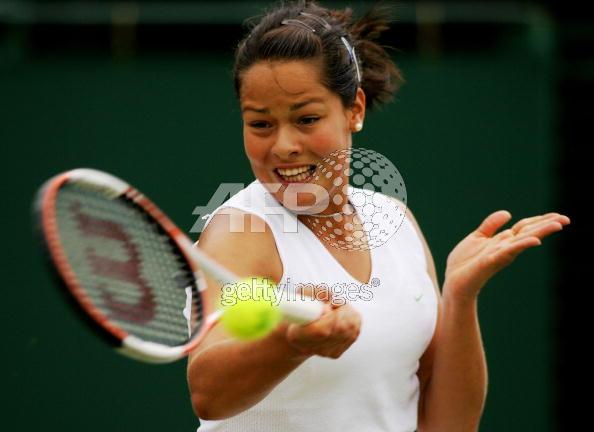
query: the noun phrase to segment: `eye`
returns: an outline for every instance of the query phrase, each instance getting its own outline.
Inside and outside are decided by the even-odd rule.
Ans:
[[[261,121],[255,121],[250,123],[249,122],[249,126],[257,129],[263,129],[268,128],[271,126],[269,122]]]
[[[315,123],[319,120],[319,117],[313,116],[308,116],[300,119],[299,122],[302,123],[300,124],[311,125]]]

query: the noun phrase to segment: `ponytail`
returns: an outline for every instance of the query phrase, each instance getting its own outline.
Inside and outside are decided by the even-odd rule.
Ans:
[[[352,10],[348,8],[344,10],[332,11],[332,15],[347,28],[354,41],[356,51],[360,60],[360,66],[362,73],[362,79],[361,86],[365,93],[368,104],[368,108],[377,107],[392,101],[395,93],[404,82],[402,74],[383,46],[379,45],[376,41],[384,31],[389,30],[389,18],[391,11],[387,6],[376,5],[358,20],[352,21]]]

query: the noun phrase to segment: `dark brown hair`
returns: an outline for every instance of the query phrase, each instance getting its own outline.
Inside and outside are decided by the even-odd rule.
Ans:
[[[240,96],[242,74],[258,61],[275,60],[283,61],[298,60],[322,61],[322,83],[329,89],[339,95],[345,107],[351,107],[355,99],[357,89],[360,85],[366,95],[366,104],[368,109],[372,109],[393,99],[393,95],[403,82],[402,74],[383,47],[374,41],[388,28],[388,19],[389,9],[377,5],[357,21],[352,19],[353,11],[349,8],[342,10],[328,10],[309,0],[301,0],[287,3],[283,1],[262,17],[251,20],[249,34],[238,44],[233,72],[236,95]],[[355,51],[362,81],[359,83],[355,64],[340,37],[344,37]],[[283,25],[283,20],[296,20],[305,25]],[[325,28],[324,21],[329,24],[329,28]]]

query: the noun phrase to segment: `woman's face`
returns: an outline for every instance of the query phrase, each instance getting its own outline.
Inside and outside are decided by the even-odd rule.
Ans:
[[[240,97],[243,122],[243,134],[245,150],[256,178],[264,184],[282,184],[279,190],[267,186],[278,201],[286,206],[290,201],[284,193],[288,186],[294,191],[311,191],[316,166],[333,151],[351,148],[351,133],[358,123],[362,123],[365,110],[365,95],[359,88],[354,106],[345,109],[340,98],[321,84],[318,64],[309,61],[271,62],[255,63],[243,74]],[[314,205],[317,199],[310,193],[297,193],[297,207],[302,208]],[[343,191],[321,176],[316,183],[328,191],[330,198]],[[341,211],[331,200],[326,213]]]

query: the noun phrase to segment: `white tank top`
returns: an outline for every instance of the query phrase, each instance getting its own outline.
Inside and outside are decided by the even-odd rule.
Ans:
[[[258,216],[268,224],[273,234],[283,267],[283,275],[280,284],[294,285],[298,283],[353,284],[361,288],[361,297],[349,303],[362,315],[362,326],[359,338],[338,360],[316,356],[309,358],[271,391],[267,397],[251,408],[231,418],[218,421],[202,421],[198,431],[277,432],[319,432],[376,431],[407,432],[416,431],[419,394],[419,382],[416,374],[421,357],[431,340],[436,326],[437,310],[437,298],[432,281],[426,270],[426,259],[421,241],[411,223],[405,217],[400,227],[384,245],[370,249],[372,263],[371,278],[365,286],[349,274],[330,253],[316,236],[290,212],[278,204],[279,214],[270,215],[269,208],[275,200],[257,179],[216,209],[207,220],[207,225],[215,213],[224,207],[233,207]]]

